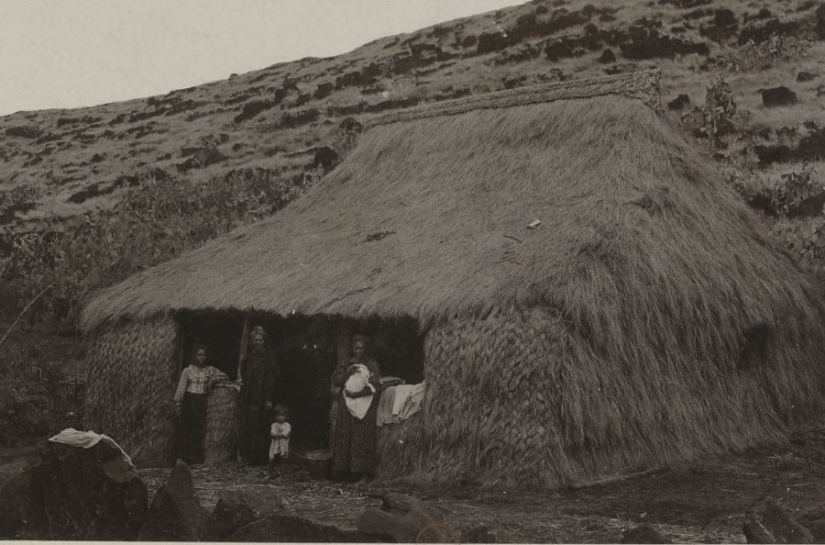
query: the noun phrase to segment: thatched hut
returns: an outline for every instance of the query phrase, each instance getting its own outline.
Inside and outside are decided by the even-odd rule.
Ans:
[[[647,72],[507,91],[416,108],[372,120],[356,149],[309,193],[268,220],[236,230],[174,260],[141,273],[102,293],[86,307],[82,322],[92,341],[87,412],[90,424],[146,457],[161,446],[169,426],[168,409],[177,372],[182,313],[214,311],[266,314],[289,322],[291,316],[330,319],[332,323],[412,321],[417,329],[427,390],[421,414],[383,433],[379,474],[455,480],[553,485],[617,471],[784,440],[788,425],[821,415],[825,390],[822,323],[825,310],[812,280],[759,231],[755,217],[659,112],[659,74]]]

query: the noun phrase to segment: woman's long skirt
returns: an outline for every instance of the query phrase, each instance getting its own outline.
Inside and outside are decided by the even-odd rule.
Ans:
[[[360,420],[351,415],[343,398],[338,400],[336,419],[335,424],[332,429],[331,447],[332,455],[332,470],[338,472],[348,472],[372,475],[375,473],[376,460],[377,416],[378,395],[375,395],[364,418]]]
[[[206,431],[207,394],[195,394],[186,392],[183,398],[181,406],[181,412],[176,435],[176,456],[188,464],[198,464],[204,462],[204,447]]]
[[[271,421],[271,417],[264,407],[254,406],[241,407],[240,437],[239,450],[242,459],[251,465],[264,465],[268,463],[268,457],[270,442],[270,437],[269,433]]]

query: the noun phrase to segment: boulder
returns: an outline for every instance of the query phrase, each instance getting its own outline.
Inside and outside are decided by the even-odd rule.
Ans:
[[[677,98],[667,103],[668,109],[677,111],[682,110],[690,105],[690,97],[686,94],[680,94]]]
[[[666,544],[673,543],[671,540],[665,537],[657,530],[649,524],[642,524],[627,531],[622,535],[621,543],[658,544]]]
[[[486,525],[475,526],[461,531],[461,543],[513,543],[524,542],[524,540],[497,526],[484,524]]]
[[[20,538],[29,528],[42,527],[43,517],[37,519],[32,508],[31,476],[29,472],[19,474],[4,481],[0,488],[0,540],[7,540]]]
[[[363,533],[344,530],[331,526],[319,524],[300,517],[278,514],[272,514],[262,519],[242,527],[230,535],[227,541],[236,542],[369,542],[375,540]]]
[[[797,102],[797,95],[787,87],[783,86],[773,88],[760,90],[760,92],[764,106],[769,107],[786,106]]]
[[[460,541],[458,533],[451,527],[444,523],[443,512],[436,507],[416,498],[404,494],[390,493],[384,496],[381,508],[367,508],[359,517],[356,523],[358,529],[367,534],[391,539],[397,542],[422,543],[456,543]]]
[[[813,537],[810,531],[797,522],[770,498],[766,498],[747,511],[743,527],[743,531],[748,543],[812,543]]]
[[[609,48],[605,48],[601,56],[599,57],[598,62],[604,64],[608,64],[616,62],[616,57],[614,52]]]
[[[214,509],[207,519],[200,536],[202,541],[223,541],[242,527],[257,521],[269,515],[281,512],[284,506],[276,490],[272,487],[265,485],[246,486],[242,489],[222,491],[219,497]]]
[[[135,538],[147,514],[148,490],[124,452],[111,440],[101,440],[90,448],[47,442],[41,445],[41,463],[30,470],[30,489],[31,493],[30,514],[32,520],[47,520],[49,524],[36,529],[42,537],[63,539],[116,540],[131,540]]]
[[[801,513],[796,518],[797,522],[801,524],[811,532],[814,543],[825,543],[825,504],[821,504],[811,508],[807,509]]]
[[[138,540],[155,541],[195,541],[199,536],[202,528],[209,514],[206,509],[202,507],[196,496],[191,472],[185,463],[178,460],[166,484],[158,490],[153,500],[147,516],[138,536]]]
[[[801,71],[797,74],[796,81],[799,82],[807,82],[815,80],[818,76],[814,73],[805,71]]]

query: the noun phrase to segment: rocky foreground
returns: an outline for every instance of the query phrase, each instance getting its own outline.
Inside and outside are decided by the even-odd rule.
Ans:
[[[474,486],[468,483],[376,482],[364,487],[311,478],[308,470],[292,464],[284,474],[271,479],[266,469],[231,464],[189,467],[180,463],[173,468],[134,468],[124,461],[119,450],[103,443],[89,449],[46,443],[14,459],[0,456],[0,538],[57,539],[284,541],[435,542],[614,542],[659,543],[678,542],[727,543],[825,542],[825,493],[819,484],[825,479],[825,427],[795,432],[788,447],[759,450],[656,469],[639,474],[625,474],[551,491]]]

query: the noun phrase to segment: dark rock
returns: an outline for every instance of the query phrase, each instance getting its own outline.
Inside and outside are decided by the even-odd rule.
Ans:
[[[812,535],[814,543],[825,543],[825,517],[817,520],[812,521],[806,525]]]
[[[199,535],[201,529],[208,516],[208,512],[201,505],[195,494],[191,472],[185,463],[179,460],[171,472],[168,482],[155,495],[146,520],[140,530],[138,539],[144,541],[195,541]]]
[[[815,22],[816,20],[815,28],[817,36],[820,40],[825,40],[825,2],[823,2],[817,9],[815,13]]]
[[[38,526],[42,527],[44,517],[37,517],[33,509],[32,502],[31,476],[28,471],[14,476],[6,480],[0,487],[0,539],[4,540],[17,538],[23,532],[29,528]]]
[[[359,133],[363,132],[363,125],[352,117],[347,117],[340,122],[339,127],[342,130],[346,132]]]
[[[89,449],[48,442],[41,445],[41,463],[31,469],[30,478],[31,502],[31,516],[36,520],[49,520],[47,527],[38,528],[39,532],[49,532],[44,537],[62,539],[119,540],[133,540],[147,515],[148,490],[134,468],[118,447],[103,440]]]
[[[483,54],[501,50],[506,48],[509,44],[508,38],[501,32],[494,32],[492,33],[483,33],[478,36],[477,49],[477,54]]]
[[[398,542],[417,543],[428,542],[432,543],[459,542],[459,536],[453,528],[444,523],[443,512],[439,509],[421,500],[404,494],[390,493],[383,496],[383,503],[380,509],[368,508],[360,515],[356,523],[358,529],[367,534],[389,538]]]
[[[467,48],[472,47],[476,45],[478,40],[476,36],[474,35],[471,35],[464,37],[461,43],[461,47]]]
[[[767,8],[763,8],[755,15],[750,15],[746,13],[744,15],[744,22],[747,23],[751,20],[760,20],[769,19],[772,17],[772,13]]]
[[[797,76],[796,81],[799,82],[805,82],[812,81],[818,77],[817,74],[812,73],[804,71],[800,71]]]
[[[718,9],[713,12],[714,16],[713,25],[702,27],[699,32],[703,36],[718,42],[724,41],[734,36],[738,27],[738,22],[732,11],[728,9]]]
[[[323,172],[325,173],[333,169],[338,163],[340,159],[338,153],[328,146],[325,146],[318,148],[310,165],[311,168],[322,168]]]
[[[663,536],[652,526],[648,524],[642,524],[625,532],[620,543],[659,544],[664,544],[673,543],[671,540]]]
[[[200,539],[204,541],[223,541],[242,527],[262,519],[266,516],[281,512],[283,508],[283,503],[275,489],[265,485],[252,485],[237,490],[221,491],[216,506],[208,518],[200,535]]]
[[[800,161],[819,160],[825,159],[825,129],[812,130],[810,134],[802,138],[796,150],[796,159]]]
[[[771,499],[766,498],[747,511],[743,531],[748,543],[811,543],[813,539],[811,532],[798,523]]]
[[[669,110],[681,110],[690,105],[690,97],[686,94],[680,94],[677,98],[667,104]]]
[[[328,97],[332,93],[333,87],[332,83],[320,83],[313,94],[313,98],[317,100],[322,99]]]
[[[758,157],[760,165],[767,165],[779,162],[790,162],[794,157],[794,153],[788,146],[784,145],[773,146],[757,145],[754,150]]]
[[[466,529],[461,531],[461,543],[513,543],[524,542],[524,540],[520,539],[509,532],[501,528],[494,525],[482,525]]]
[[[683,40],[659,33],[660,21],[643,18],[629,27],[628,34],[630,41],[620,44],[620,48],[624,56],[629,59],[640,60],[659,58],[673,58],[679,55],[696,54],[706,56],[710,53],[706,43],[695,43],[687,40]]]
[[[757,44],[767,42],[773,35],[784,35],[791,34],[799,28],[800,24],[793,21],[784,23],[775,18],[770,20],[762,26],[749,26],[742,29],[739,36],[738,44],[743,45],[751,41]]]
[[[375,541],[364,533],[344,530],[331,526],[319,524],[303,518],[293,516],[274,514],[242,527],[230,535],[227,541],[234,542],[369,542]]]
[[[244,105],[241,113],[234,117],[233,122],[239,123],[253,118],[262,112],[272,108],[278,105],[280,101],[268,100],[253,100]]]
[[[759,91],[762,97],[762,102],[767,107],[773,107],[789,105],[797,102],[797,94],[784,86],[767,89],[763,89]]]
[[[616,57],[614,52],[610,48],[606,48],[603,52],[601,56],[599,57],[598,62],[605,64],[616,62]]]

